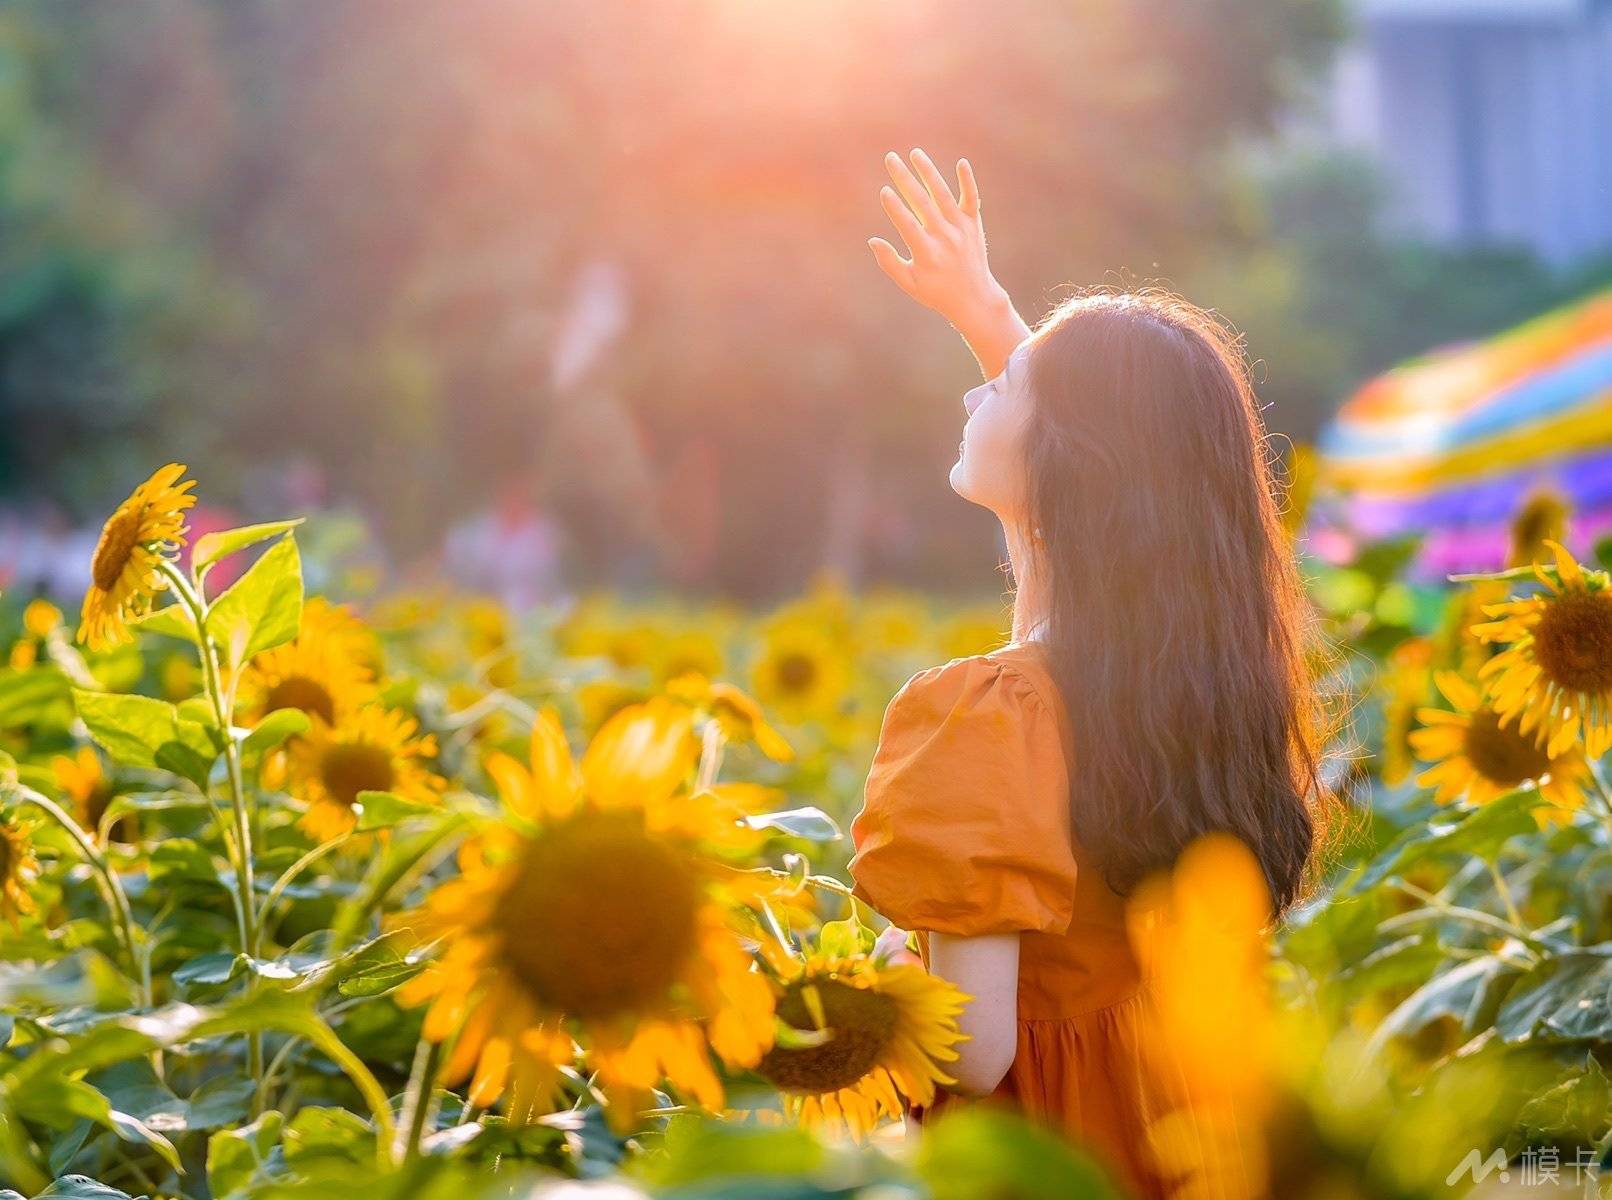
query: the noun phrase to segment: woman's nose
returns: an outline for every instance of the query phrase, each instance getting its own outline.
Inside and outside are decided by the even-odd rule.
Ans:
[[[983,389],[972,389],[963,396],[963,402],[966,414],[971,417],[983,400]]]

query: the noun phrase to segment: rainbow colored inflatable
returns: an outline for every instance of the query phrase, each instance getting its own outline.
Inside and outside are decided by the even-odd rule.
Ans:
[[[1500,568],[1507,555],[1511,517],[1535,490],[1551,489],[1570,505],[1568,541],[1581,556],[1612,531],[1612,288],[1578,304],[1549,313],[1482,343],[1443,349],[1398,367],[1367,384],[1344,404],[1321,440],[1311,527],[1314,549],[1333,558],[1361,542],[1416,533],[1424,535],[1416,567],[1423,577]]]

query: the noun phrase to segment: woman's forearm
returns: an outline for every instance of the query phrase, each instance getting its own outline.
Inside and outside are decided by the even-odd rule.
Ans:
[[[1002,371],[1010,354],[1030,333],[1029,327],[1018,313],[1006,291],[999,286],[980,298],[979,302],[951,319],[952,325],[964,339],[977,361],[986,379],[993,378]]]

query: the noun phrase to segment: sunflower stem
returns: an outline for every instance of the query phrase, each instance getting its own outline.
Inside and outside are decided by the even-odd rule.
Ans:
[[[1495,861],[1484,860],[1493,881],[1496,891],[1506,910],[1508,918],[1514,926],[1523,927],[1524,922],[1516,905],[1510,887]]]
[[[773,910],[766,900],[762,899],[758,903],[767,928],[782,949],[792,958],[800,958],[800,952],[791,938],[786,934]]]
[[[19,801],[34,805],[46,813],[66,832],[97,877],[103,898],[113,918],[120,940],[128,958],[128,965],[138,986],[140,1003],[148,1009],[153,1006],[149,966],[142,962],[143,957],[134,933],[135,926],[127,896],[116,876],[84,830],[54,801],[24,784],[18,782],[9,784]]]
[[[422,1037],[418,1043],[400,1116],[404,1125],[394,1151],[394,1161],[411,1162],[419,1157],[421,1142],[426,1125],[430,1122],[434,1087],[443,1049],[442,1043]]]
[[[1456,905],[1405,880],[1396,880],[1392,885],[1424,902],[1425,907],[1391,917],[1381,923],[1380,929],[1385,931],[1435,916],[1458,920],[1514,939],[1537,953],[1549,954],[1553,951],[1550,944],[1522,926],[1481,910]]]
[[[225,700],[216,648],[207,628],[208,605],[200,589],[165,556],[157,556],[157,567],[193,620],[196,645],[203,669],[204,682],[223,746],[235,822],[236,886],[239,897],[238,917],[241,952],[255,957],[258,951],[257,916],[253,870],[253,824],[242,779],[239,745],[233,736],[232,713]],[[248,1033],[248,1067],[250,1078],[261,1088],[264,1067],[261,1031]],[[251,1114],[254,1119],[261,1114],[255,1110]]]
[[[696,792],[708,790],[715,784],[722,763],[724,738],[720,725],[716,720],[707,721],[703,731],[701,752],[697,773]]]
[[[266,934],[273,905],[278,901],[286,889],[301,873],[320,859],[346,843],[351,836],[350,830],[329,841],[320,844],[311,849],[289,867],[277,878],[267,894],[261,907],[257,928],[258,948],[254,953],[260,953],[262,940]]]

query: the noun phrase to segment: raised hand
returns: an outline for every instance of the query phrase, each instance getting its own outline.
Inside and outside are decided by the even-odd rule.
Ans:
[[[876,237],[867,242],[880,268],[913,299],[943,315],[968,341],[988,378],[1000,370],[1009,352],[1029,331],[989,269],[978,186],[971,166],[965,158],[957,161],[957,194],[922,148],[911,151],[910,164],[892,151],[884,159],[894,185],[881,188],[880,201],[911,257],[904,257],[887,239]]]

